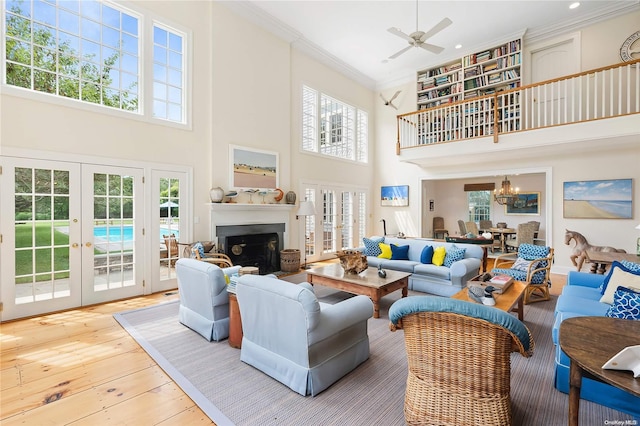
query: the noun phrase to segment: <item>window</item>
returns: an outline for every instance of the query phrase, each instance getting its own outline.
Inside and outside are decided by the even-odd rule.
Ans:
[[[10,0],[5,2],[5,45],[4,64],[6,85],[140,114],[144,113],[142,93],[145,83],[141,52],[144,45],[144,21],[140,15],[110,3],[90,0],[80,1]],[[181,123],[186,122],[184,111],[184,36],[154,24],[153,104],[149,110],[151,116]]]
[[[167,29],[154,25],[153,73],[153,117],[179,122],[183,121],[183,45],[183,37]]]
[[[303,86],[302,95],[302,149],[306,151],[315,152],[325,155],[366,163],[368,159],[368,114],[363,111],[321,93],[307,86]]]
[[[469,214],[469,220],[477,223],[481,220],[491,220],[491,191],[487,190],[482,190],[480,191],[467,191]]]

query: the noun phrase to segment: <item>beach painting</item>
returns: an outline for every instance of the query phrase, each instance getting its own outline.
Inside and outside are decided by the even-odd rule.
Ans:
[[[583,181],[563,182],[563,214],[565,218],[613,219],[632,219],[632,179],[616,179],[614,180],[603,180]]]
[[[233,166],[231,171],[230,182],[232,188],[241,189],[273,189],[278,188],[279,184],[278,179],[278,153],[274,152],[260,150],[238,146],[230,145],[230,162]]]
[[[402,186],[381,186],[381,206],[409,206],[409,185],[404,185]]]

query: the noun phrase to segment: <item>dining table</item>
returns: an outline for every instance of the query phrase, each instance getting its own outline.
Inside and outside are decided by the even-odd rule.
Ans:
[[[505,243],[506,243],[507,236],[514,235],[517,233],[516,229],[512,228],[500,228],[494,227],[489,229],[489,232],[496,234],[496,233],[500,235],[500,250],[504,253],[506,253],[506,247]]]

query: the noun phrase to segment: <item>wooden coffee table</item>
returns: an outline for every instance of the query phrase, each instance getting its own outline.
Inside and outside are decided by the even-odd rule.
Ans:
[[[500,309],[507,312],[517,312],[519,320],[523,321],[524,317],[524,304],[523,297],[527,284],[520,281],[514,281],[504,294],[494,294],[494,298],[497,303],[492,307]],[[468,290],[466,287],[452,296],[450,298],[472,302],[476,302],[468,297]]]
[[[587,317],[568,318],[560,323],[559,336],[560,347],[570,359],[570,379],[568,420],[570,425],[578,425],[581,381],[583,376],[602,381],[640,397],[640,379],[634,379],[632,371],[613,370],[603,369],[602,366],[612,357],[626,347],[640,344],[640,321],[603,317]]]
[[[367,296],[371,298],[374,306],[373,318],[379,318],[379,302],[382,297],[395,291],[401,289],[402,291],[402,297],[406,297],[408,293],[408,277],[412,274],[410,273],[389,270],[385,270],[387,274],[386,278],[379,278],[377,268],[370,267],[359,274],[346,274],[340,264],[336,263],[325,266],[311,269],[307,271],[307,281],[312,284],[318,284],[350,293]]]

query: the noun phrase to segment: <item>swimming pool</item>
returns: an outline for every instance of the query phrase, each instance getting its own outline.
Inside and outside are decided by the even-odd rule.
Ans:
[[[133,241],[133,225],[126,225],[121,227],[117,226],[98,226],[94,227],[94,237],[106,241],[114,242],[127,241]],[[164,235],[174,234],[178,240],[179,232],[177,229],[171,229],[164,227],[160,227],[159,234],[160,240],[162,241]]]

